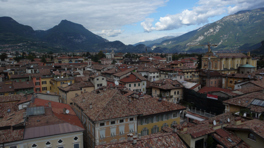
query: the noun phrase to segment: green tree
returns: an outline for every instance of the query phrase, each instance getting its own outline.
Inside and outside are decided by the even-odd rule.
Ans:
[[[104,53],[101,51],[97,54],[99,59],[104,58],[106,57]]]
[[[35,56],[34,58],[34,56],[30,54],[30,55],[27,56],[26,59],[31,59],[29,60],[34,61]]]
[[[112,64],[114,64],[118,62],[114,59],[112,62]]]
[[[1,61],[3,61],[7,58],[7,54],[6,53],[2,53],[0,56]]]
[[[46,63],[47,62],[45,56],[42,56],[41,61],[41,62]]]

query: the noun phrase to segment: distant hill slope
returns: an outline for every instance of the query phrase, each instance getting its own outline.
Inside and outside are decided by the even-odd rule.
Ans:
[[[170,38],[175,38],[175,36],[167,36],[160,38],[153,40],[152,40],[141,42],[134,44],[135,46],[141,44],[143,44],[150,47],[156,44],[158,44],[164,41],[165,40],[172,39]]]
[[[84,49],[88,46],[94,45],[95,44],[99,44],[103,43],[108,42],[107,40],[99,36],[94,34],[82,26],[82,25],[71,22],[66,20],[62,20],[59,24],[48,30],[43,34],[40,36],[41,40],[43,40],[50,43],[63,46],[73,50],[76,49]]]
[[[133,45],[126,45],[119,41],[110,42],[107,40],[91,32],[82,26],[82,25],[65,20],[63,20],[57,25],[47,31],[39,30],[33,31],[32,27],[20,24],[11,18],[9,17],[0,17],[0,45],[7,44],[19,44],[20,48],[16,48],[16,50],[23,49],[33,50],[40,51],[51,51],[55,52],[68,51],[87,51],[94,52],[106,49],[113,49],[117,52],[144,52],[146,47],[145,45],[131,46]]]
[[[252,10],[242,11],[235,14],[231,15],[225,17],[220,20],[210,24],[208,24],[196,30],[192,31],[180,36],[167,40],[166,40],[159,44],[153,45],[155,47],[167,48],[165,52],[203,52],[207,50],[206,47],[192,46],[190,45],[206,44],[207,42],[219,45],[212,50],[223,51],[239,51],[237,50],[248,51],[254,49],[256,44],[260,43],[264,38],[264,26],[263,28],[264,20],[264,8]]]
[[[264,40],[260,43],[260,47],[256,48],[258,49],[252,50],[252,53],[259,54],[264,54]]]

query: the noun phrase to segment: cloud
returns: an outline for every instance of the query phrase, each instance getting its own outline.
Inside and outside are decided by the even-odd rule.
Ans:
[[[92,31],[111,30],[109,29],[121,28],[121,26],[133,24],[140,21],[144,20],[149,14],[156,12],[157,8],[165,5],[168,0],[93,0],[45,0],[41,1],[31,0],[0,0],[0,14],[3,16],[9,16],[13,18],[20,23],[32,26],[35,30],[39,29],[44,30],[48,29],[58,24],[61,20],[66,19],[76,23],[82,24],[83,26]],[[1,1],[6,1],[4,3]]]
[[[227,13],[232,14],[242,10],[245,10],[259,8],[264,6],[264,1],[262,0],[258,1],[252,0],[200,0],[197,4],[199,5],[194,7],[193,6],[192,10],[185,9],[180,13],[172,15],[168,15],[163,17],[160,17],[159,21],[154,24],[154,27],[153,24],[153,19],[149,18],[145,19],[145,21],[141,23],[141,25],[146,32],[150,32],[156,30],[158,31],[163,30],[170,30],[177,29],[184,26],[205,24],[204,23],[209,23],[209,18]]]
[[[115,37],[122,33],[124,31],[118,30],[102,30],[100,34],[99,32],[98,35],[110,37]]]

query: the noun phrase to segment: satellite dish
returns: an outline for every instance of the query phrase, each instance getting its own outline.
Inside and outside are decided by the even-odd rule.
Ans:
[[[227,121],[230,122],[230,119],[228,117]]]
[[[216,121],[214,119],[213,124],[214,125],[216,125]]]
[[[246,117],[246,113],[245,112],[243,116]]]
[[[69,114],[70,111],[68,109],[65,111],[67,115],[68,114]]]

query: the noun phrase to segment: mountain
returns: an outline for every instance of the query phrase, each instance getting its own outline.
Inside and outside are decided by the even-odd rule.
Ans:
[[[32,27],[20,24],[11,18],[9,17],[0,17],[0,45],[8,45],[8,49],[12,48],[16,50],[20,50],[41,51],[46,52],[51,51],[55,52],[82,51],[96,52],[97,51],[107,49],[113,49],[118,52],[144,52],[146,47],[146,46],[141,44],[136,46],[126,45],[119,41],[110,42],[107,40],[91,32],[81,25],[67,20],[63,20],[57,25],[52,28],[45,31],[39,30],[33,31]],[[0,49],[4,49],[5,46],[0,46]]]
[[[164,40],[168,40],[169,39],[174,38],[174,36],[167,36],[160,38],[153,40],[152,40],[141,42],[134,44],[135,46],[141,44],[143,44],[150,47],[156,44],[158,44],[164,41]]]
[[[20,24],[11,18],[9,17],[0,17],[0,44],[7,43],[16,43],[16,41],[23,41],[28,39],[29,38],[33,39],[35,34],[35,32],[32,28],[32,27]]]
[[[213,47],[212,50],[219,51],[235,51],[233,52],[240,51],[249,51],[256,48],[259,44],[264,38],[264,30],[263,26],[264,22],[264,8],[260,8],[262,9],[258,9],[243,11],[241,11],[235,14],[231,15],[225,17],[220,20],[210,24],[208,24],[198,29],[168,40],[166,40],[158,44],[153,45],[152,48],[158,47],[165,48],[165,52],[203,52],[207,51],[207,46],[194,46],[197,45],[203,45],[209,43],[218,45],[217,47]]]
[[[71,22],[66,20],[62,20],[59,24],[48,30],[45,33],[41,33],[40,38],[42,40],[51,43],[55,45],[59,45],[63,47],[68,48],[72,50],[77,49],[84,49],[89,46],[91,46],[95,44],[99,44],[103,43],[108,42],[107,40],[95,34],[94,34],[82,26],[82,25]]]
[[[260,43],[259,47],[254,50],[252,50],[252,53],[259,54],[264,54],[264,40]]]

